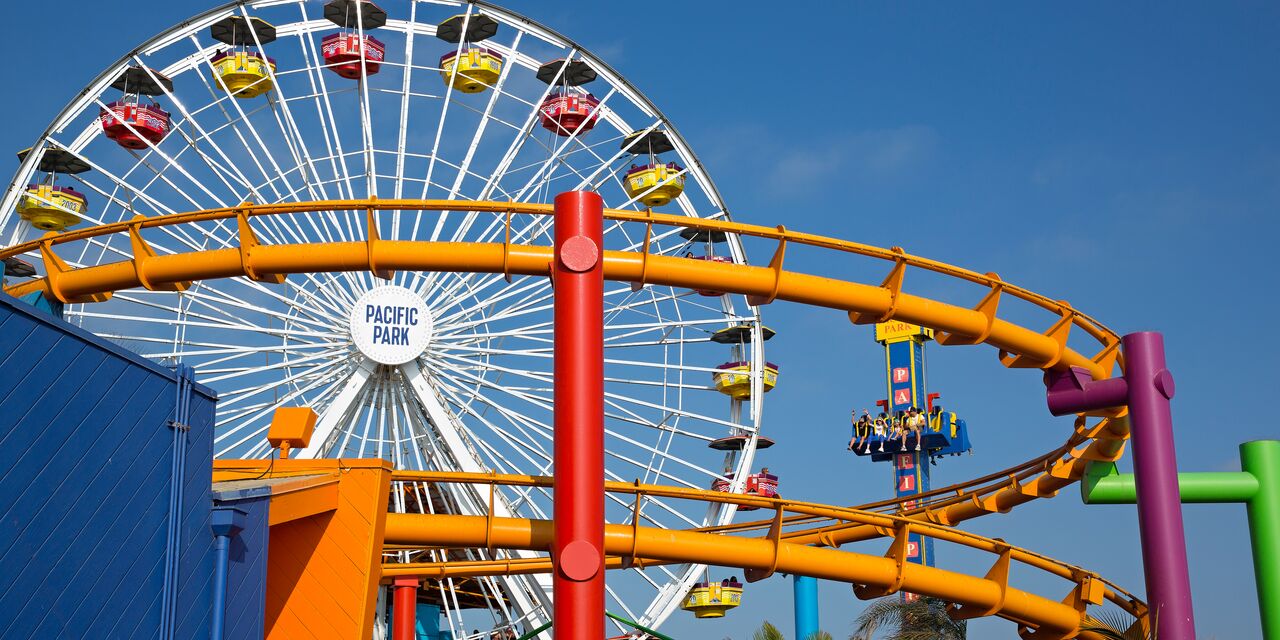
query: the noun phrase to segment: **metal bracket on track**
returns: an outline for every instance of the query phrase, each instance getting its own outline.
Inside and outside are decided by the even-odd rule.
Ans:
[[[186,291],[193,283],[189,281],[161,284],[152,283],[146,272],[145,263],[156,256],[156,252],[141,236],[140,232],[141,226],[148,218],[142,215],[136,215],[129,221],[128,232],[133,254],[133,263],[137,280],[149,291]]]
[[[744,568],[744,578],[750,583],[766,579],[774,574],[778,565],[782,542],[781,535],[783,515],[785,508],[784,504],[780,503],[775,506],[775,514],[766,537],[773,544],[773,556],[769,569]]]
[[[888,585],[883,586],[861,585],[853,585],[853,591],[859,599],[865,600],[877,598],[897,593],[901,588],[905,580],[905,569],[907,562],[908,543],[912,527],[911,522],[901,521],[894,521],[894,539],[884,557],[894,562],[896,567],[896,574],[894,580]]]
[[[511,243],[511,219],[512,215],[509,208],[505,213],[504,220],[504,237],[502,257],[502,273],[505,281],[509,283],[513,282],[509,264]]]
[[[375,258],[375,247],[380,241],[380,235],[378,229],[375,206],[366,207],[367,241],[367,257],[370,271],[378,278],[385,280],[390,280],[394,272],[390,270],[380,268],[377,264]],[[370,196],[370,202],[376,202],[376,196]]]
[[[777,247],[769,263],[769,268],[773,273],[773,281],[770,293],[765,296],[748,296],[748,303],[754,306],[760,306],[772,303],[776,298],[780,289],[780,282],[783,271],[783,265],[787,243],[786,230],[785,225],[778,225],[777,230],[781,236]]]
[[[261,244],[251,226],[246,212],[242,209],[237,209],[236,216],[239,239],[239,251],[243,270],[247,277],[255,281],[273,284],[283,284],[287,278],[285,274],[261,274],[252,266],[252,251]],[[252,203],[245,202],[246,207]]]
[[[64,274],[71,270],[70,266],[52,251],[53,240],[58,234],[54,232],[48,232],[43,236],[39,245],[40,251],[45,266],[48,293],[52,294],[53,298],[63,303],[76,303],[105,302],[113,296],[112,292],[95,293],[82,296],[71,296],[64,292],[62,279]]]
[[[645,213],[646,219],[646,224],[643,244],[641,254],[641,271],[639,280],[631,283],[631,287],[632,292],[642,290],[647,284],[648,267],[653,227],[653,213],[651,208],[647,208]]]
[[[880,287],[888,290],[890,294],[890,303],[888,309],[882,314],[874,315],[864,312],[850,311],[848,315],[851,322],[857,325],[875,324],[888,321],[894,316],[903,285],[907,265],[905,251],[901,246],[895,246],[890,249],[896,255],[894,267],[882,282]]]
[[[630,553],[622,559],[623,568],[628,568],[635,567],[639,569],[644,569],[643,560],[637,556],[638,548],[640,511],[640,507],[645,493],[639,489],[640,483],[638,479],[634,479],[633,484],[636,488],[632,514],[631,537]]]
[[[983,343],[989,336],[994,324],[1004,285],[998,274],[991,272],[984,274],[992,280],[989,291],[973,310],[982,314],[986,319],[986,327],[980,334],[973,336],[962,336],[952,333],[938,332],[935,337],[936,342],[945,346],[974,345]]]
[[[1066,350],[1066,344],[1076,316],[1074,309],[1065,301],[1057,301],[1061,306],[1061,318],[1043,334],[1057,344],[1056,354],[1047,361],[1033,358],[1020,354],[1016,354],[1001,350],[999,356],[1001,363],[1008,368],[1033,368],[1048,369],[1054,367],[1061,359]]]
[[[997,549],[998,557],[996,561],[983,578],[997,584],[999,588],[999,598],[993,606],[986,608],[969,605],[955,607],[948,610],[948,616],[954,620],[963,620],[994,615],[1002,609],[1007,596],[1011,561],[1012,549],[1010,545],[1000,545]]]

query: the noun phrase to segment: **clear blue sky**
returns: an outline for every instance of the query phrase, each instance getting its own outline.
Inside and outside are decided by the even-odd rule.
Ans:
[[[1001,276],[1072,304],[1122,332],[1153,329],[1165,332],[1179,391],[1174,406],[1180,464],[1187,470],[1237,469],[1237,443],[1280,434],[1270,406],[1278,350],[1266,323],[1278,313],[1275,247],[1280,211],[1280,6],[1270,3],[845,3],[793,5],[719,1],[660,4],[520,2],[508,5],[564,33],[606,59],[661,107],[697,151],[738,219],[888,245]],[[768,400],[767,431],[781,441],[764,459],[781,477],[787,497],[852,505],[886,495],[890,470],[845,454],[849,405],[865,406],[883,392],[880,356],[866,328],[852,328],[840,313],[779,305],[766,311],[768,324],[780,330],[769,357],[784,366],[784,380]],[[62,105],[103,67],[143,39],[211,5],[215,0],[174,0],[122,9],[110,3],[67,0],[9,6],[9,64],[1,71],[9,90],[0,149],[26,147]],[[1046,451],[1066,439],[1070,421],[1047,416],[1038,373],[1005,371],[988,348],[933,349],[929,385],[969,419],[976,455],[942,462],[935,485],[981,475]],[[1084,507],[1072,489],[1056,499],[971,523],[969,528],[1094,569],[1140,593],[1142,589],[1135,511],[1128,507]],[[1259,637],[1243,507],[1195,505],[1185,510],[1200,635],[1232,640]],[[683,613],[666,628],[678,638],[743,638],[766,617],[790,630],[789,583],[777,578],[748,588],[746,605],[719,623],[695,623]],[[823,625],[842,638],[862,606],[845,585],[822,584]],[[973,638],[1015,638],[1011,623],[978,621]],[[942,567],[981,572],[980,564],[939,549]],[[1044,595],[1066,595],[1059,583],[1045,583]]]

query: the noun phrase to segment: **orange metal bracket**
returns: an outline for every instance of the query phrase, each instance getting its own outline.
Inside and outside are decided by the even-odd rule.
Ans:
[[[276,284],[282,284],[286,278],[286,274],[261,274],[257,272],[252,263],[252,251],[261,244],[251,226],[246,212],[239,210],[236,215],[240,243],[239,250],[243,270],[247,277],[255,281]]]
[[[755,307],[772,303],[777,297],[780,289],[784,258],[787,244],[786,229],[784,225],[778,225],[777,229],[780,235],[778,245],[769,263],[769,268],[773,274],[773,281],[770,293],[766,296],[748,296],[748,302]]]
[[[892,318],[897,308],[899,296],[902,290],[907,265],[904,248],[895,246],[890,249],[896,255],[893,268],[879,287],[886,289],[890,292],[890,303],[888,308],[884,313],[877,315],[872,315],[868,313],[850,311],[848,315],[851,322],[858,325],[873,324],[887,321]]]
[[[511,229],[511,218],[512,214],[510,210],[506,210],[504,217],[504,237],[503,248],[502,272],[505,282],[512,283],[512,277],[510,267]]]
[[[1012,553],[1011,547],[1003,544],[998,551],[999,555],[996,561],[986,574],[985,578],[996,583],[1000,590],[999,598],[993,606],[985,609],[971,605],[964,605],[949,610],[948,615],[954,620],[961,620],[979,617],[988,617],[1003,609],[1008,590],[1009,576]]]
[[[646,208],[646,222],[644,238],[641,254],[641,270],[639,279],[631,284],[631,291],[640,291],[647,283],[650,250],[653,226],[653,213],[651,208]]]
[[[783,515],[786,504],[779,502],[776,506],[774,518],[766,537],[772,544],[772,560],[768,569],[758,569],[748,568],[744,569],[744,577],[749,582],[756,582],[768,578],[774,574],[778,566],[782,545],[781,535]]]
[[[1009,353],[1003,350],[1000,351],[1000,360],[1003,365],[1009,368],[1041,368],[1046,369],[1054,367],[1061,359],[1066,349],[1067,339],[1074,324],[1075,312],[1066,301],[1059,301],[1061,317],[1044,335],[1057,343],[1058,347],[1056,355],[1048,361],[1041,361],[1018,354]]]
[[[104,302],[112,297],[112,292],[95,293],[83,296],[68,296],[61,285],[61,279],[64,273],[71,270],[67,263],[54,253],[52,249],[53,237],[57,235],[54,231],[45,234],[40,244],[40,251],[45,265],[49,291],[53,294],[54,298],[64,303]]]
[[[366,210],[367,236],[367,257],[371,272],[377,277],[381,279],[387,280],[391,279],[393,272],[389,270],[378,267],[375,258],[375,247],[380,241],[380,236],[377,223],[376,214],[376,210],[372,204]],[[370,197],[371,203],[376,203],[376,197]]]
[[[884,586],[874,587],[867,585],[854,585],[853,590],[858,598],[864,600],[882,597],[898,592],[901,588],[905,580],[905,566],[907,562],[907,551],[911,527],[909,522],[896,521],[894,528],[894,538],[885,557],[893,561],[896,567],[896,576],[890,584]]]
[[[154,250],[141,236],[140,232],[141,224],[147,220],[147,216],[137,215],[132,218],[128,230],[133,256],[133,263],[137,278],[144,288],[153,291],[185,291],[191,286],[191,282],[164,283],[158,284],[151,282],[146,272],[145,264],[157,255]]]
[[[994,271],[984,274],[992,280],[991,289],[977,305],[974,310],[982,314],[987,319],[985,331],[975,336],[962,336],[945,332],[938,332],[935,338],[938,343],[945,346],[974,345],[985,342],[989,336],[995,321],[1000,300],[1004,289],[1004,285],[999,276]]]

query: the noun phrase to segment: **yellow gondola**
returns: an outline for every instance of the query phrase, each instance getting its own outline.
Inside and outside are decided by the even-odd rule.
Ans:
[[[224,50],[211,59],[214,80],[236,98],[248,99],[262,95],[273,89],[272,75],[277,67],[274,60],[254,51],[238,51]]]
[[[683,191],[685,184],[685,178],[682,167],[673,162],[668,164],[656,163],[644,165],[633,165],[625,175],[624,186],[629,198],[639,198],[640,202],[650,207],[662,206],[679,196]]]
[[[441,74],[447,86],[452,83],[454,89],[466,93],[478,93],[497,83],[503,66],[503,57],[495,51],[486,48],[473,46],[450,52],[440,58]]]
[[[31,184],[24,195],[20,198],[17,208],[19,215],[37,228],[46,231],[62,231],[81,222],[80,215],[87,210],[87,202],[84,195],[68,187],[62,187],[46,184]]]
[[[701,583],[695,583],[683,602],[682,609],[693,612],[696,618],[719,618],[724,616],[725,612],[740,605],[743,591],[742,583],[736,581],[726,580],[721,582]]]
[[[744,361],[725,363],[717,367],[717,371],[712,374],[716,390],[737,399],[745,399],[750,397],[751,393],[750,363]],[[766,363],[763,369],[763,391],[767,392],[773,389],[777,383],[779,367],[773,363]]]

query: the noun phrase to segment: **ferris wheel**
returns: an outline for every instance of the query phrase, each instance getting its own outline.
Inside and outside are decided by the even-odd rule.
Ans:
[[[546,202],[564,190],[594,190],[615,209],[661,208],[699,218],[725,218],[725,205],[693,153],[656,107],[608,66],[576,44],[531,20],[487,3],[414,0],[247,0],[209,11],[149,40],[105,70],[65,108],[26,153],[0,205],[0,229],[8,245],[77,227],[254,203],[380,198],[459,200],[457,211],[377,213],[381,238],[444,241],[550,244],[550,217],[467,210],[466,201]],[[311,406],[320,416],[314,440],[301,456],[389,458],[398,468],[551,475],[552,289],[548,278],[465,273],[355,273],[207,280],[173,291],[129,290],[102,302],[66,306],[67,319],[153,359],[190,365],[219,395],[214,451],[221,458],[271,456],[265,433],[276,407]],[[756,450],[772,443],[760,435],[764,395],[776,382],[778,368],[763,359],[769,332],[745,298],[704,291],[612,283],[605,292],[607,477],[617,480],[742,491],[751,476]],[[504,576],[437,585],[434,597],[457,639],[487,614],[495,628],[534,629],[549,618],[550,580],[541,576]],[[682,566],[613,572],[609,577],[610,609],[648,626],[658,626],[674,612],[706,567]],[[361,241],[361,229],[340,212],[263,217],[251,229],[261,243]],[[640,504],[610,504],[609,521],[680,529],[725,524],[734,516],[733,506],[698,507],[646,496]],[[155,229],[145,242],[158,254],[239,246],[237,224],[220,220]],[[746,261],[738,239],[707,231],[677,230],[649,238],[651,252],[717,261]],[[484,513],[489,490],[449,484],[435,489],[392,492],[396,511]],[[127,260],[137,248],[115,236],[102,236],[59,253],[72,267]],[[551,512],[549,489],[498,489],[495,514],[546,519]],[[355,331],[358,314],[386,308],[427,328],[413,339]],[[605,248],[634,249],[647,240],[607,223]],[[473,558],[502,557],[503,552],[473,550]]]

